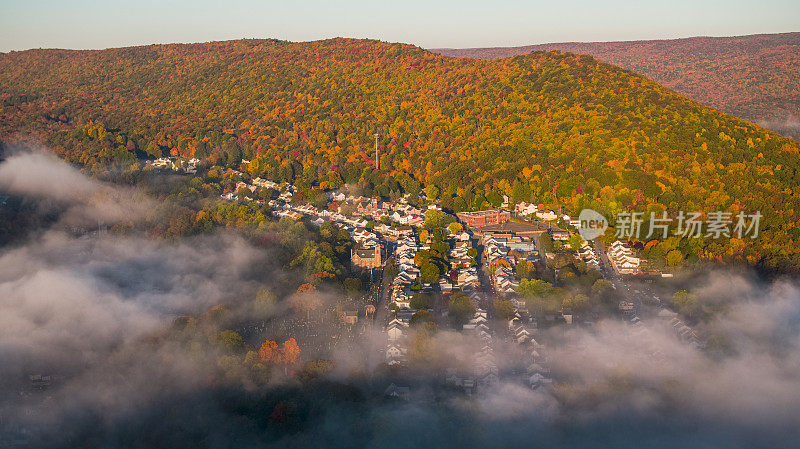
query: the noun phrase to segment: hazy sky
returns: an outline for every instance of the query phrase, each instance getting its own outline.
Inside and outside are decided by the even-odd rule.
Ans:
[[[800,31],[800,0],[672,0],[668,1],[628,0],[587,1],[565,0],[399,0],[391,2],[376,0],[307,0],[303,1],[241,0],[218,1],[206,0],[50,0],[0,0],[0,51],[40,48],[100,48],[168,42],[196,42],[242,38],[274,38],[303,41],[334,37],[365,37],[416,44],[427,48],[514,45],[570,41],[598,41],[685,37],[701,35],[718,36]]]

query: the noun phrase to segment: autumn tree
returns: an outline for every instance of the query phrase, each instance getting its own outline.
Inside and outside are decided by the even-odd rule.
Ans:
[[[297,290],[290,300],[290,304],[292,308],[307,315],[307,320],[310,320],[310,316],[311,312],[317,310],[322,304],[322,300],[314,285],[309,283],[303,283]]]
[[[284,342],[281,352],[282,359],[282,363],[286,364],[291,365],[298,363],[300,356],[300,349],[295,339],[291,338]]]
[[[57,50],[18,52],[0,57],[3,86],[0,138],[35,133],[65,159],[94,173],[106,173],[111,166],[138,172],[138,157],[199,157],[208,168],[204,182],[194,181],[174,197],[182,203],[153,235],[178,236],[210,231],[213,226],[261,225],[269,215],[242,202],[219,213],[197,214],[197,193],[216,198],[224,191],[235,192],[237,181],[259,176],[299,187],[291,202],[327,202],[320,188],[353,187],[358,195],[410,193],[409,203],[418,204],[423,181],[427,195],[449,210],[472,210],[498,204],[506,194],[515,202],[535,200],[574,212],[589,207],[613,218],[623,211],[674,213],[685,204],[704,211],[762,212],[762,234],[743,249],[739,239],[682,239],[674,244],[646,247],[657,263],[677,263],[679,250],[685,264],[705,260],[739,260],[771,270],[800,270],[796,189],[798,143],[726,114],[690,101],[649,79],[581,55],[556,52],[536,52],[514,58],[489,61],[443,58],[412,46],[338,39],[300,43],[232,41],[201,46],[161,46],[142,53],[120,49],[62,54]],[[298,261],[314,279],[342,269],[336,258],[313,245]],[[383,122],[381,171],[374,168],[371,137],[376,118]],[[180,69],[167,76],[154,76],[167,61]],[[544,233],[540,252],[552,252],[553,241]],[[132,63],[122,66],[114,63],[122,51]],[[365,102],[361,80],[374,87]],[[86,66],[95,68],[98,76],[85,77]],[[139,92],[158,92],[159,101],[155,101]],[[219,72],[216,67],[234,65],[238,69]],[[246,195],[266,199],[267,194]],[[252,160],[242,168],[242,158]]]
[[[300,351],[298,344],[293,337],[283,342],[282,346],[279,347],[275,341],[271,340],[266,340],[261,346],[258,353],[259,361],[265,365],[294,365],[299,361]]]
[[[261,346],[259,350],[259,358],[260,362],[266,365],[270,364],[275,363],[279,360],[280,356],[278,350],[278,346],[276,342],[272,340],[266,340]]]

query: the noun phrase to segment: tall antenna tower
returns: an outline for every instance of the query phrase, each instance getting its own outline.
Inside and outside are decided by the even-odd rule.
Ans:
[[[378,148],[378,140],[379,134],[377,133],[374,134],[375,142],[375,159],[376,169],[379,169],[379,165]]]

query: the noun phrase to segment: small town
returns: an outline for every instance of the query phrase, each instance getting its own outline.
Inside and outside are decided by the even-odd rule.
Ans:
[[[607,248],[599,241],[586,242],[577,232],[581,225],[577,217],[561,216],[539,204],[521,202],[510,206],[506,196],[500,208],[449,215],[422,193],[412,204],[408,195],[393,201],[329,191],[325,208],[293,201],[294,185],[256,178],[249,182],[238,181],[234,189],[221,195],[223,200],[266,203],[276,219],[305,220],[318,227],[327,222],[349,233],[354,243],[350,256],[353,273],[368,273],[371,284],[363,286],[366,293],[360,302],[350,302],[338,313],[344,334],[332,337],[344,341],[364,334],[364,326],[378,326],[384,335],[383,362],[396,368],[407,365],[413,325],[426,322],[455,330],[476,341],[476,351],[460,366],[446,369],[445,384],[469,395],[489,388],[501,378],[518,382],[533,390],[551,385],[547,346],[537,339],[539,328],[557,326],[589,326],[601,316],[597,309],[580,302],[572,308],[563,304],[531,310],[520,287],[533,281],[547,284],[542,277],[558,283],[558,267],[568,259],[601,286],[611,288],[623,298],[611,310],[630,327],[633,337],[647,342],[647,331],[640,316],[643,311],[673,329],[677,338],[699,349],[704,345],[700,337],[647,287],[653,280],[672,276],[658,271],[644,273],[636,250],[625,242],[614,239]],[[513,347],[518,365],[500,372],[493,356],[493,346]],[[166,158],[148,165],[174,171],[192,174],[198,161],[172,161]],[[413,395],[408,386],[391,383],[385,394],[409,399]],[[322,338],[311,323],[297,322],[293,332],[303,329],[317,339]],[[241,171],[229,169],[233,177],[246,178]],[[443,267],[430,262],[431,258],[447,261]],[[653,357],[658,357],[658,348],[653,347]],[[454,311],[462,315],[453,320]]]
[[[180,0],[164,2],[73,2],[6,0],[0,10],[0,158],[0,449],[181,449],[628,448],[749,449],[798,447],[800,429],[800,1],[751,2],[571,2],[434,0],[422,2],[283,2]]]

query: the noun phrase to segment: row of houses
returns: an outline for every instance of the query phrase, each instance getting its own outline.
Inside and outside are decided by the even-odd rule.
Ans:
[[[388,365],[392,365],[405,364],[407,352],[408,323],[395,316],[386,326],[387,345],[385,351],[385,360]]]
[[[145,161],[145,166],[160,169],[175,171],[190,174],[195,174],[197,171],[197,166],[200,162],[200,160],[196,158],[185,159],[179,158],[169,158],[163,157],[153,160]]]
[[[453,236],[454,243],[450,252],[450,266],[451,270],[457,270],[463,268],[473,267],[477,265],[477,261],[475,257],[477,255],[477,251],[473,245],[471,236],[467,232],[463,231]]]
[[[297,212],[318,217],[333,218],[325,215],[336,215],[345,216],[344,211],[349,205],[354,217],[371,217],[378,220],[384,217],[388,218],[391,222],[409,226],[420,226],[424,224],[424,211],[407,203],[408,195],[406,195],[397,202],[384,202],[376,197],[370,198],[350,195],[340,192],[326,192],[330,206],[325,210],[320,210],[309,204],[292,208]],[[270,202],[270,206],[280,206],[285,209],[291,201],[293,194],[297,190],[293,185],[286,183],[279,183],[258,177],[248,183],[241,181],[236,185],[234,192],[223,194],[222,198],[230,200],[236,199],[236,194],[242,187],[247,188],[254,193],[260,188],[269,188],[281,191],[279,198]],[[234,174],[243,175],[239,171],[233,170]],[[292,214],[283,213],[282,217]],[[249,196],[246,200],[253,201]],[[309,210],[295,210],[302,208]],[[360,224],[363,228],[366,224]]]
[[[543,345],[536,340],[534,335],[537,329],[536,323],[525,308],[517,306],[507,323],[507,338],[513,343],[519,345],[523,357],[521,361],[524,365],[523,380],[530,388],[535,390],[553,385]]]
[[[539,211],[539,207],[534,204],[530,203],[524,202],[519,202],[515,204],[514,212],[516,216],[526,216],[535,215]]]
[[[680,340],[698,349],[704,348],[705,344],[694,330],[683,322],[678,316],[678,314],[662,307],[657,316],[659,318],[664,321],[667,321],[669,325],[673,330]]]
[[[461,328],[463,332],[476,338],[478,342],[476,346],[480,348],[475,352],[469,364],[469,369],[462,369],[450,368],[446,370],[445,381],[450,386],[463,389],[467,394],[471,394],[478,390],[484,390],[496,386],[499,382],[499,371],[493,348],[493,338],[488,323],[488,315],[485,310],[478,308],[470,321]]]
[[[411,297],[413,293],[412,286],[419,283],[419,270],[414,264],[414,258],[420,247],[413,233],[405,233],[397,236],[395,251],[394,255],[398,270],[398,274],[394,278],[390,287],[389,300],[390,304],[394,304],[398,309],[386,326],[387,344],[385,351],[385,360],[387,364],[392,365],[405,364],[407,360],[407,346],[409,322],[411,317],[410,304]],[[401,397],[407,400],[408,392],[407,387],[398,387],[392,383],[387,391],[386,395]]]
[[[254,178],[251,183],[240,181],[236,183],[234,191],[226,193],[221,195],[221,198],[231,200],[236,199],[237,193],[243,188],[248,190],[255,196],[256,191],[263,188],[273,189],[280,192],[277,199],[269,201],[271,207],[278,203],[289,203],[291,200],[296,188],[290,184],[280,184],[260,178]],[[253,197],[247,196],[243,199],[249,201],[253,201]],[[242,172],[232,171],[241,176]]]
[[[450,280],[444,280],[439,282],[443,292],[447,293],[454,288],[458,288],[467,293],[479,290],[479,285],[480,281],[478,276],[476,255],[477,257],[477,252],[471,235],[465,231],[461,231],[451,236],[454,242],[450,252]]]
[[[504,246],[511,250],[523,251],[528,252],[533,252],[537,251],[535,243],[531,236],[527,236],[518,235],[510,231],[504,231],[502,232],[492,232],[487,234],[483,234],[483,239],[487,239],[490,238],[499,245]]]
[[[640,259],[636,256],[631,248],[619,240],[615,240],[608,250],[608,255],[614,269],[619,274],[635,274],[639,272]]]
[[[410,301],[412,294],[412,286],[418,283],[419,275],[419,270],[414,264],[414,258],[420,248],[414,236],[412,235],[404,235],[398,238],[395,253],[395,258],[398,270],[398,274],[392,282],[390,293],[390,303],[395,304],[397,307],[402,309],[410,307]]]
[[[631,341],[635,343],[642,351],[654,360],[665,360],[666,357],[662,348],[663,340],[660,333],[653,334],[650,326],[665,326],[667,329],[671,329],[681,341],[697,349],[703,349],[705,344],[694,330],[683,322],[678,316],[678,314],[662,307],[656,315],[659,321],[651,321],[647,326],[639,317],[634,304],[626,301],[621,301],[620,307],[625,306],[626,310],[625,314],[627,322],[631,328]]]
[[[496,238],[493,235],[489,234],[483,236],[484,255],[491,268],[491,275],[494,288],[497,293],[504,294],[514,293],[516,287],[520,284],[514,273],[514,267],[516,264],[516,259],[509,254],[510,250],[503,240]]]
[[[385,247],[384,238],[396,239],[402,236],[413,235],[413,228],[409,226],[391,226],[384,223],[378,223],[372,231],[367,229],[369,222],[364,216],[357,214],[350,216],[341,213],[341,208],[337,211],[326,209],[319,209],[310,204],[290,205],[291,193],[295,190],[291,185],[284,189],[286,198],[281,197],[268,203],[273,209],[273,215],[279,218],[287,218],[298,219],[304,216],[309,217],[313,223],[319,226],[326,221],[335,222],[339,227],[348,231],[356,242],[351,254],[351,261],[355,269],[369,269],[378,268],[383,265]],[[236,187],[246,187],[253,191],[259,187],[266,188],[282,187],[272,181],[255,178],[252,185],[241,182]],[[365,202],[371,205],[369,212],[381,211],[380,205],[376,198]],[[335,199],[354,199],[342,194],[332,194]],[[229,199],[233,199],[233,194],[229,194]],[[358,198],[365,200],[362,196]]]
[[[593,248],[588,242],[584,240],[580,248],[577,252],[577,258],[583,261],[589,267],[598,270],[600,269],[600,265],[599,260]]]
[[[275,190],[281,190],[281,185],[277,183],[270,180],[263,179],[259,177],[257,177],[252,180],[252,184],[257,187],[274,189]],[[293,190],[293,185],[292,188]]]
[[[523,217],[527,217],[534,216],[539,219],[545,221],[552,221],[557,219],[558,215],[552,210],[545,210],[542,204],[537,205],[535,204],[522,201],[515,204],[514,213],[516,216]]]
[[[341,193],[333,193],[328,196],[332,202],[332,207],[341,213],[346,208],[352,209],[354,215],[365,217],[371,217],[377,220],[381,220],[385,217],[391,222],[411,226],[421,226],[424,222],[424,211],[408,203],[405,197],[397,202],[384,202],[375,197],[371,198],[347,196]]]
[[[464,292],[467,293],[479,290],[480,282],[478,274],[478,269],[475,267],[471,267],[467,268],[456,269],[455,276],[453,276],[454,287],[460,289]]]

